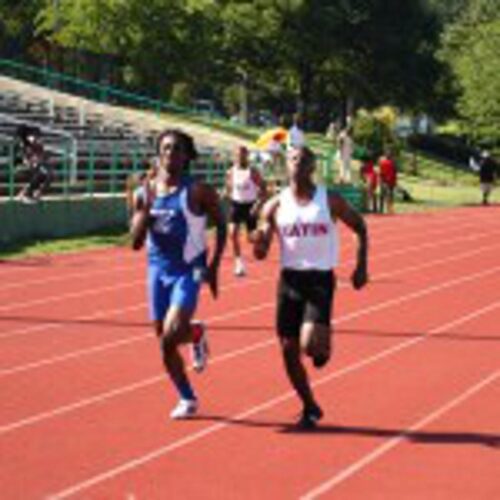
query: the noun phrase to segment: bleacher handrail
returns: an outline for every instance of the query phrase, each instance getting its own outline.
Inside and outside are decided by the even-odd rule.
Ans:
[[[0,58],[0,72],[3,70],[13,70],[14,76],[22,79],[28,77],[29,81],[35,82],[51,89],[55,88],[58,81],[70,84],[83,91],[95,91],[97,96],[97,100],[101,102],[109,102],[109,97],[116,97],[137,105],[140,107],[145,105],[158,112],[166,110],[178,113],[183,113],[187,114],[194,113],[194,108],[183,107],[176,104],[123,90],[112,86],[85,80],[52,70],[48,68],[43,68],[30,65],[17,61]]]
[[[58,90],[56,83],[61,82],[74,86],[70,92],[79,95],[87,95],[87,90],[95,93],[98,102],[102,103],[113,104],[108,98],[113,97],[120,99],[121,105],[143,108],[145,106],[156,113],[169,112],[186,116],[198,123],[211,126],[215,125],[222,130],[227,130],[245,137],[252,139],[257,135],[259,129],[254,133],[249,133],[248,127],[242,124],[233,122],[229,119],[217,114],[202,112],[193,107],[183,106],[167,101],[146,96],[101,83],[91,82],[49,69],[31,65],[18,61],[0,58],[0,75],[4,71],[19,79],[25,79],[53,90]]]
[[[62,136],[66,139],[70,140],[76,140],[72,134],[60,128],[30,120],[26,119],[22,119],[12,115],[0,112],[0,119],[11,122],[18,125],[26,125],[30,126],[35,127],[43,132],[47,132],[57,136],[57,135]]]

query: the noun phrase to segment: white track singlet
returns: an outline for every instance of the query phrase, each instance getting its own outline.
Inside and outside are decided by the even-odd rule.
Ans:
[[[303,270],[330,270],[338,265],[339,240],[336,225],[332,219],[329,208],[327,189],[323,186],[316,186],[314,197],[305,205],[300,205],[296,200],[290,188],[285,188],[279,196],[279,205],[276,215],[276,220],[281,248],[281,267],[286,269]]]
[[[252,178],[252,170],[249,168],[240,168],[233,166],[231,170],[232,180],[232,185],[231,200],[240,203],[252,203],[257,199],[258,193],[257,185],[255,183]]]

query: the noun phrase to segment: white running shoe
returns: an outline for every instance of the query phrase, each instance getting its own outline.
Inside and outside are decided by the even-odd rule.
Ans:
[[[235,263],[235,265],[234,274],[239,277],[245,276],[246,275],[246,271],[245,266],[242,260],[241,259],[237,259]]]
[[[192,359],[192,365],[194,370],[199,373],[203,371],[206,367],[208,360],[209,353],[207,337],[206,332],[206,328],[204,323],[200,321],[193,321],[191,325],[193,329],[199,329],[202,331],[198,332],[198,340],[192,343],[192,349],[191,353]]]
[[[35,204],[37,203],[37,199],[30,197],[26,195],[21,195],[17,198],[21,203],[26,204]]]
[[[187,419],[195,415],[198,408],[198,404],[197,400],[180,399],[178,403],[175,408],[170,412],[170,418],[174,420]]]

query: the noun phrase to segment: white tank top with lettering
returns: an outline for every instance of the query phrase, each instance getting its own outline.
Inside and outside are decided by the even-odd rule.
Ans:
[[[281,250],[281,267],[296,270],[330,270],[336,267],[338,262],[339,240],[336,225],[331,216],[326,187],[322,186],[316,186],[314,196],[307,204],[301,205],[297,202],[290,188],[285,188],[279,196],[279,205],[276,215],[276,220]]]
[[[252,178],[252,172],[250,168],[241,168],[233,166],[231,170],[232,180],[232,185],[231,200],[241,203],[252,203],[257,199],[258,193],[257,185],[255,183]]]

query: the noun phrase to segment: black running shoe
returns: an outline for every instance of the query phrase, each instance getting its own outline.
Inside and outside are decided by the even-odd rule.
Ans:
[[[321,368],[325,366],[329,360],[329,358],[330,357],[321,355],[322,356],[317,356],[313,358],[313,363],[314,367],[319,368]]]
[[[310,407],[304,407],[304,408],[297,423],[297,427],[301,429],[313,429],[316,427],[317,423],[323,416],[323,412],[319,406],[315,405]]]

